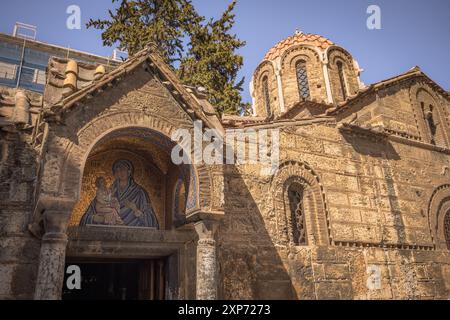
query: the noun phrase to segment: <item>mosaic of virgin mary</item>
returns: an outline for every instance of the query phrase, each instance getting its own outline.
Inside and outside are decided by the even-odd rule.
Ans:
[[[136,227],[150,227],[159,229],[159,225],[147,191],[135,182],[133,178],[134,167],[130,161],[126,160],[117,160],[113,165],[112,169],[115,180],[111,188],[107,188],[105,179],[99,176],[96,181],[96,196],[90,204],[83,216],[80,222],[80,226],[93,225],[120,225]]]

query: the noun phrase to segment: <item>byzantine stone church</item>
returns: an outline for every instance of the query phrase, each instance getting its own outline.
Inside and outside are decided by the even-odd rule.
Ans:
[[[367,86],[360,81],[360,67],[350,53],[330,40],[318,35],[297,32],[270,49],[255,71],[251,82],[252,116],[218,116],[203,90],[182,85],[176,75],[157,53],[157,48],[150,46],[122,63],[110,64],[67,57],[51,57],[46,68],[42,94],[19,87],[2,87],[0,93],[0,299],[391,299],[450,299],[450,94],[416,67],[394,77]],[[194,120],[223,134],[229,129],[275,129],[279,131],[279,166],[273,175],[261,174],[260,164],[233,165],[173,164],[170,152],[176,144],[170,137],[176,129],[194,130]],[[68,278],[78,270],[81,274],[81,288],[68,287]],[[0,68],[8,68],[8,62],[2,62]]]

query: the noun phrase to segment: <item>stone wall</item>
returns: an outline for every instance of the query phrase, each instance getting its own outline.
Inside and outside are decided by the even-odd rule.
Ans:
[[[282,135],[282,158],[307,163],[318,173],[325,197],[330,232],[329,237],[330,245],[312,246],[296,246],[280,243],[277,230],[277,215],[284,213],[274,211],[270,179],[258,176],[258,168],[231,168],[226,171],[225,220],[220,230],[220,269],[223,298],[243,299],[248,298],[278,298],[321,299],[334,298],[357,299],[378,298],[387,299],[426,298],[447,298],[449,286],[450,251],[434,250],[428,223],[427,205],[432,192],[442,179],[441,167],[449,162],[434,153],[396,143],[389,146],[381,143],[372,143],[357,137],[346,139],[334,128],[321,125],[316,127],[298,128],[296,132]],[[381,273],[381,289],[372,290],[367,289],[368,267],[374,265]]]
[[[6,132],[0,130],[0,251],[0,299],[32,299],[36,276],[40,242],[31,236],[26,228],[31,218],[32,206],[37,175],[36,168],[35,152],[29,146],[30,135],[25,132]]]
[[[433,115],[434,121],[437,125],[435,140],[437,146],[447,147],[449,144],[449,112],[450,104],[428,84],[424,81],[419,79],[412,79],[407,81],[399,81],[398,83],[388,86],[379,88],[376,93],[372,93],[363,97],[352,103],[336,116],[338,120],[347,121],[352,121],[359,125],[381,126],[395,133],[411,139],[429,144],[431,144],[431,133],[427,119],[426,111],[432,104],[434,113]],[[425,108],[425,113],[422,107],[422,104]]]
[[[279,194],[273,190],[276,177],[261,176],[259,166],[228,167],[225,171],[225,219],[220,230],[220,266],[222,281],[222,297],[238,299],[250,298],[347,299],[448,299],[450,295],[450,251],[439,243],[442,234],[434,234],[430,226],[439,214],[432,203],[432,198],[438,188],[450,182],[450,159],[448,152],[400,134],[393,129],[400,126],[412,136],[418,136],[419,129],[415,124],[413,106],[408,98],[409,89],[398,85],[393,89],[381,91],[377,99],[369,98],[362,101],[368,106],[354,107],[359,119],[366,119],[369,124],[377,113],[393,134],[388,138],[366,133],[340,131],[332,121],[314,125],[300,123],[291,127],[281,127],[280,163],[299,167],[297,176],[309,171],[317,176],[324,199],[325,218],[321,218],[318,209],[307,209],[305,214],[319,218],[306,220],[309,244],[296,247],[282,236],[288,230],[280,225],[280,216],[286,216],[285,208],[275,205]],[[321,241],[323,225],[328,226],[327,241]],[[341,119],[355,118],[350,110]]]

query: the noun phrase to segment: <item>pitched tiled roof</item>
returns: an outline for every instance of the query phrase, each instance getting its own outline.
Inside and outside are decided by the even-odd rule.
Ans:
[[[44,106],[46,110],[46,116],[50,118],[55,117],[64,110],[67,111],[76,107],[79,102],[111,88],[108,84],[119,81],[124,77],[146,61],[150,64],[153,71],[158,73],[162,79],[162,84],[172,93],[176,92],[176,98],[188,114],[194,115],[205,123],[208,127],[217,129],[221,133],[223,133],[223,128],[215,112],[213,107],[208,104],[206,99],[196,90],[189,89],[184,86],[173,71],[163,60],[157,52],[157,48],[153,45],[150,45],[145,48],[114,69],[108,72],[104,66],[90,66],[77,64],[73,61],[69,61],[66,59],[52,59],[50,67],[49,78],[44,95]]]
[[[423,79],[426,83],[439,92],[445,97],[450,100],[450,95],[441,87],[424,73],[422,72],[420,68],[416,66],[404,73],[384,80],[378,82],[370,85],[361,90],[356,94],[347,98],[347,100],[338,104],[334,107],[327,110],[326,114],[332,116],[330,115],[335,115],[343,111],[352,106],[352,102],[353,102],[361,98],[370,93],[378,90],[395,84],[400,81],[407,80],[417,77]]]
[[[2,87],[0,90],[0,128],[7,127],[13,127],[17,125],[24,127],[28,127],[34,124],[32,114],[39,114],[42,104],[42,97],[40,94],[22,89],[19,89]]]
[[[302,44],[306,44],[314,46],[324,50],[335,44],[328,39],[319,35],[313,34],[308,34],[297,32],[296,34],[285,39],[281,41],[269,50],[263,60],[273,60],[282,55],[283,52],[288,48],[294,45]]]

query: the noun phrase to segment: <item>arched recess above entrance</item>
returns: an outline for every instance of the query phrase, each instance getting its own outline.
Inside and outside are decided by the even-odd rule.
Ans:
[[[437,249],[444,250],[450,250],[450,184],[443,184],[434,190],[428,208],[428,214],[430,231]]]
[[[164,162],[170,160],[170,151],[174,144],[170,137],[177,128],[173,127],[168,121],[156,118],[141,112],[119,112],[94,119],[74,134],[64,135],[71,129],[58,124],[51,124],[49,138],[47,145],[47,153],[44,160],[42,177],[39,190],[40,198],[67,199],[74,202],[80,200],[84,172],[89,158],[99,152],[106,152],[105,147],[109,143],[110,150],[115,146],[109,142],[115,139],[124,143],[128,136],[130,141],[134,139],[134,145],[145,150],[145,142],[158,147],[159,152],[167,156],[153,157],[155,167],[163,173],[169,168],[164,166]],[[187,193],[186,212],[200,210],[208,210],[211,206],[211,180],[209,171],[204,165],[185,165],[188,169],[184,168],[183,170]],[[141,153],[141,157],[145,157],[145,153]],[[184,128],[190,130],[193,128]]]

